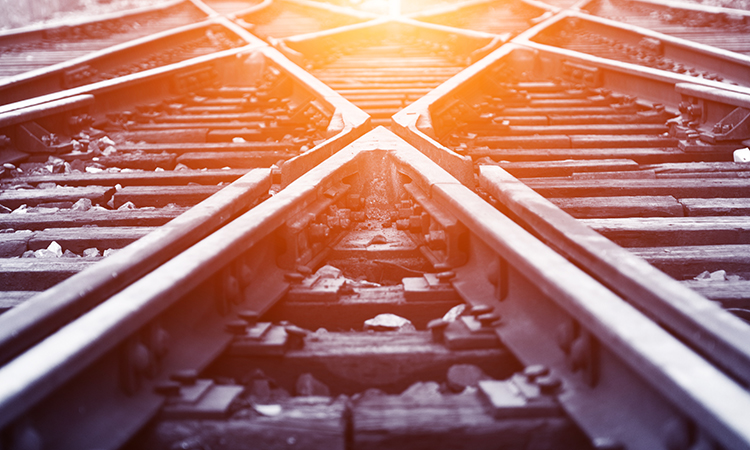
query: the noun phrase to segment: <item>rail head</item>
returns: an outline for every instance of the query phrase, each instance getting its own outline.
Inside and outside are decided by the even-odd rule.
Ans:
[[[261,313],[282,296],[288,284],[282,275],[285,270],[270,263],[280,247],[267,239],[291,217],[302,213],[343,180],[366,179],[383,175],[368,168],[373,161],[387,161],[396,169],[386,171],[396,185],[412,182],[425,198],[456,217],[470,234],[461,251],[469,252],[467,265],[455,267],[459,277],[452,284],[468,304],[489,304],[502,314],[503,320],[494,330],[525,364],[545,364],[563,381],[557,399],[590,435],[634,448],[667,448],[672,437],[664,434],[673,424],[695,426],[711,440],[730,448],[745,448],[750,442],[750,419],[743,412],[750,408],[750,394],[631,306],[496,210],[418,151],[387,130],[378,128],[334,155],[284,189],[187,250],[0,369],[0,425],[6,426],[23,414],[60,414],[48,400],[61,385],[83,390],[87,377],[95,373],[96,362],[116,354],[116,349],[151,326],[172,336],[171,352],[163,353],[161,364],[165,371],[151,379],[143,378],[132,399],[147,397],[155,409],[161,402],[149,389],[178,364],[203,367],[227,341],[221,325],[232,318],[228,311],[250,308]],[[555,341],[556,328],[572,321],[578,325],[580,345],[598,349],[588,364],[596,365],[597,377],[565,360],[570,357]],[[188,358],[180,351],[190,339],[179,327],[201,326],[205,352]],[[497,279],[509,285],[500,289],[491,282],[492,271],[504,266],[507,273]],[[122,389],[115,376],[96,380],[114,390]],[[225,281],[236,276],[242,277],[241,291],[225,288],[237,283]],[[91,423],[79,421],[67,434],[78,434]],[[184,314],[200,314],[199,321],[182,319]],[[628,426],[621,426],[624,417],[634,422]],[[227,304],[227,295],[240,298]],[[242,269],[249,263],[255,270]]]
[[[701,4],[688,1],[674,0],[630,0],[636,3],[639,3],[661,9],[683,10],[718,15],[729,16],[750,17],[750,11],[743,9],[730,8]]]
[[[62,23],[42,24],[25,27],[6,30],[0,30],[0,42],[12,42],[19,39],[25,39],[29,36],[34,35],[42,35],[47,32],[74,27],[84,26],[101,22],[114,21],[160,11],[167,10],[181,4],[192,4],[191,0],[171,0],[157,5],[100,15],[92,18],[84,18],[77,20],[66,21]]]
[[[689,67],[722,77],[725,84],[733,83],[740,85],[747,85],[746,75],[750,67],[750,57],[730,51],[698,43],[677,37],[668,35],[640,27],[636,24],[625,24],[608,19],[594,16],[578,11],[567,10],[529,29],[512,40],[516,44],[525,45],[538,43],[544,45],[542,41],[552,39],[560,33],[569,33],[573,30],[584,29],[592,33],[596,33],[638,48],[646,40],[659,47],[656,51],[660,57],[673,59]],[[615,62],[616,65],[642,67],[633,63]],[[688,77],[699,83],[705,79],[697,77]],[[654,70],[647,67],[643,69]]]

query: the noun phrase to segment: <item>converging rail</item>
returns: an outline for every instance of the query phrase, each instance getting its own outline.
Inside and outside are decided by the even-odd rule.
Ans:
[[[560,378],[548,390],[561,392],[558,401],[573,414],[581,408],[609,408],[622,394],[639,396],[637,417],[640,433],[623,430],[610,437],[638,447],[658,448],[665,444],[661,429],[673,427],[679,432],[690,423],[700,429],[699,437],[738,448],[748,445],[747,426],[740,411],[750,406],[750,395],[631,307],[491,207],[417,151],[384,130],[376,130],[314,168],[277,194],[64,328],[0,370],[3,425],[23,414],[27,419],[15,433],[49,437],[62,446],[116,445],[154,412],[164,399],[152,389],[178,370],[203,368],[232,339],[226,328],[240,309],[261,315],[306,277],[288,272],[320,258],[312,244],[315,214],[324,205],[351,205],[353,231],[333,228],[319,243],[332,243],[360,230],[369,235],[381,221],[382,207],[393,204],[378,194],[382,187],[425,211],[419,225],[403,234],[443,231],[447,239],[445,248],[431,253],[436,264],[465,265],[450,277],[441,277],[468,305],[498,314],[479,315],[480,329],[494,332],[528,364],[556,365],[551,375]],[[132,425],[105,412],[114,408],[121,411],[129,406],[140,408],[147,417],[128,415]],[[571,346],[552,344],[557,327],[572,326]],[[58,417],[78,415],[80,427],[59,427]],[[495,398],[492,385],[482,388],[499,411],[504,407],[502,397]],[[280,331],[287,341],[300,333],[298,329],[288,327]],[[240,339],[248,332],[232,323],[232,332]],[[555,363],[573,357],[567,371]],[[450,340],[451,324],[437,333]],[[359,198],[365,214],[359,213],[351,198]],[[279,248],[272,235],[277,234],[288,244]],[[260,261],[278,261],[277,265],[259,266]],[[436,217],[427,212],[437,207],[443,211]],[[73,404],[64,400],[72,394],[78,400]],[[120,438],[111,434],[116,427]]]
[[[190,0],[55,26],[33,26],[0,34],[0,205],[0,447],[14,449],[310,448],[315,449],[509,448],[516,449],[750,449],[750,239],[750,84],[746,27],[750,16],[742,0],[711,6],[682,1],[424,1]]]

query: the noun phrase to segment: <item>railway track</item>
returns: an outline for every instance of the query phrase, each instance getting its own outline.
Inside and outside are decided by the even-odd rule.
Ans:
[[[158,7],[116,14],[98,19],[65,25],[46,27],[31,26],[26,28],[5,31],[0,35],[3,51],[0,57],[0,76],[9,77],[25,72],[64,62],[108,47],[167,30],[190,24],[205,19],[205,13],[190,2],[175,1]]]
[[[747,57],[706,38],[701,27],[743,37],[743,12],[694,4],[630,4],[473,1],[409,5],[291,0],[246,3],[197,0],[90,22],[98,28],[122,30],[138,19],[152,26],[138,35],[108,36],[63,59],[53,55],[65,44],[58,27],[5,33],[17,40],[10,52],[49,51],[47,67],[22,68],[0,84],[1,185],[0,317],[0,440],[6,448],[248,448],[396,448],[653,449],[750,448],[750,369],[747,238],[748,110]],[[676,27],[673,21],[687,16],[691,27]]]

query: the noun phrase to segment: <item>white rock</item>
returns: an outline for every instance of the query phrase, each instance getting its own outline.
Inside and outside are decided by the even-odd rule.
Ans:
[[[91,166],[89,166],[85,168],[85,171],[88,173],[99,173],[103,172],[103,169]]]
[[[387,313],[383,314],[380,314],[374,318],[366,320],[364,323],[364,330],[387,331],[415,331],[416,329],[410,321],[394,314]]]
[[[750,148],[742,148],[744,149],[739,149],[734,151],[733,154],[733,158],[734,162],[750,162]]]
[[[90,199],[86,198],[82,198],[72,205],[71,210],[76,211],[87,211],[92,208],[92,203]]]
[[[34,251],[34,257],[39,258],[54,258],[58,257],[51,251],[47,249],[41,249]]]
[[[341,275],[341,270],[333,266],[325,265],[314,274],[320,278],[339,278]]]
[[[62,246],[55,241],[52,241],[46,249],[54,253],[56,257],[62,257],[63,253]]]
[[[242,143],[247,142],[244,138],[240,137],[234,137],[232,140],[233,143]]]
[[[132,203],[133,202],[128,201],[120,206],[118,209],[119,210],[134,210],[138,208]]]
[[[157,172],[163,172],[164,170],[164,169],[160,167],[156,167],[154,171]]]
[[[17,209],[13,210],[11,214],[26,214],[28,209],[26,204],[20,205]]]
[[[455,321],[458,317],[462,315],[465,310],[466,306],[465,304],[461,304],[452,308],[443,316],[442,320],[446,322],[451,322]]]
[[[429,381],[427,382],[416,382],[401,394],[401,397],[405,397],[414,400],[418,403],[421,403],[422,401],[429,402],[429,401],[441,398],[440,387],[438,383],[433,381]]]
[[[282,413],[282,409],[281,405],[275,404],[270,405],[253,405],[253,409],[255,409],[261,415],[270,417],[277,416]]]
[[[724,270],[718,270],[716,271],[711,273],[710,275],[710,279],[716,281],[723,281],[727,280],[726,271]]]
[[[116,253],[120,249],[113,249],[111,248],[104,251],[103,256],[106,257],[110,256]]]
[[[96,248],[88,248],[83,251],[83,256],[86,257],[97,257],[101,256],[101,255],[100,251]]]
[[[99,139],[99,143],[105,146],[114,146],[115,144],[116,143],[107,136],[106,136]]]

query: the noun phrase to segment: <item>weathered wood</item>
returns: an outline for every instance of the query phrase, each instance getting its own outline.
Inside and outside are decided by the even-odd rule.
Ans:
[[[279,302],[269,313],[270,320],[287,320],[305,328],[316,329],[321,327],[333,330],[361,329],[365,320],[382,313],[392,313],[407,318],[418,328],[424,328],[430,320],[440,317],[453,307],[459,304],[460,300],[453,291],[448,297],[445,292],[437,292],[434,298],[428,301],[408,301],[402,285],[377,288],[355,289],[352,295],[339,295],[336,290],[312,292],[311,290],[291,289],[283,301]]]
[[[74,203],[83,198],[87,198],[96,204],[103,204],[107,202],[116,189],[109,187],[90,186],[86,187],[60,187],[48,189],[28,189],[6,190],[0,193],[0,204],[9,208],[14,209],[19,207],[24,204],[28,206],[35,206],[44,203]]]
[[[635,161],[628,159],[595,159],[591,160],[581,159],[570,159],[566,160],[544,161],[526,162],[501,162],[497,164],[516,177],[569,176],[576,172],[591,171],[613,171],[617,170],[628,171],[638,169],[638,165]]]
[[[723,216],[727,215],[738,216],[750,216],[750,198],[682,198],[678,200],[683,206],[688,216]]]
[[[623,180],[611,179],[597,180],[543,179],[536,178],[520,180],[545,197],[624,196],[660,196],[669,195],[679,198],[709,198],[713,197],[744,198],[750,190],[750,180],[742,179],[701,179],[697,180],[685,179],[643,179]]]
[[[733,281],[725,280],[684,280],[684,284],[708,298],[715,301],[721,302],[722,306],[726,308],[736,307],[745,308],[750,308],[750,280],[737,280]]]
[[[598,148],[602,147],[619,148],[644,147],[663,147],[676,146],[678,142],[677,138],[666,137],[659,135],[621,135],[576,135],[570,136],[571,147],[576,148]]]
[[[174,169],[176,162],[176,155],[164,153],[156,154],[128,153],[121,152],[110,156],[101,156],[97,158],[97,162],[107,167],[112,167],[134,169],[152,171],[158,168],[163,169],[170,170]]]
[[[515,126],[511,124],[506,130],[494,130],[495,133],[519,136],[524,135],[542,136],[547,135],[569,135],[573,143],[575,135],[595,136],[604,135],[616,135],[620,136],[661,134],[667,131],[667,127],[662,124],[626,124],[618,123],[616,124],[592,124],[529,126]]]
[[[571,149],[568,144],[562,147],[546,146],[547,137],[538,140],[528,139],[528,146],[522,141],[515,143],[507,142],[507,146],[494,145],[490,147],[471,146],[465,153],[475,159],[483,157],[489,157],[497,161],[538,161],[576,159],[610,159],[614,157],[634,160],[642,164],[669,161],[688,161],[694,159],[694,156],[675,148],[620,148],[616,149],[608,148],[597,148]],[[715,154],[702,154],[703,159],[725,159],[725,155],[717,153]],[[455,150],[460,152],[463,150],[459,148]],[[545,145],[537,145],[538,142]]]
[[[618,196],[616,197],[583,197],[561,198],[549,198],[551,202],[576,218],[613,218],[636,217],[683,217],[683,207],[674,197],[668,196]]]
[[[178,206],[192,206],[209,197],[223,188],[219,186],[192,186],[164,186],[160,187],[134,186],[125,187],[117,191],[114,195],[114,207],[118,208],[125,203],[131,202],[138,207],[146,207],[150,206],[159,207],[163,207],[169,204],[174,204]]]
[[[331,399],[326,397],[295,397],[281,400],[277,403],[280,408],[279,414],[266,416],[251,410],[240,411],[231,419],[223,421],[211,420],[159,421],[136,439],[131,448],[167,449],[180,447],[186,442],[199,442],[203,448],[220,448],[226,450],[244,450],[250,448],[276,450],[295,448],[315,450],[344,450],[348,448],[347,441],[348,410],[346,398]]]
[[[725,270],[728,274],[737,274],[742,275],[750,273],[750,245],[705,245],[701,246],[660,247],[638,248],[630,248],[631,251],[667,273],[678,279],[687,279],[692,278],[705,271]]]
[[[475,146],[487,146],[494,149],[509,148],[542,149],[571,148],[569,137],[564,135],[554,136],[550,135],[544,136],[493,136],[481,137],[471,140],[470,145]]]
[[[486,404],[475,392],[455,395],[439,395],[423,398],[414,398],[402,395],[398,396],[372,395],[364,397],[355,403],[352,409],[354,448],[363,450],[376,449],[433,449],[438,448],[465,449],[496,449],[541,450],[547,448],[582,448],[584,441],[567,417],[541,417],[521,419],[495,419]]]
[[[24,183],[33,185],[41,183],[53,183],[63,186],[87,186],[91,185],[112,186],[119,184],[123,186],[137,186],[146,185],[150,186],[161,185],[182,185],[190,183],[196,183],[206,185],[232,182],[248,172],[244,169],[227,169],[223,170],[180,170],[174,171],[101,173],[94,174],[86,173],[55,174],[30,176],[11,179],[10,184]]]
[[[181,143],[185,142],[202,143],[206,142],[207,135],[209,130],[206,128],[191,128],[189,129],[151,130],[113,132],[109,133],[110,138],[117,142],[136,142],[159,143],[163,144],[168,143]]]
[[[724,172],[682,172],[658,174],[657,178],[665,179],[684,178],[750,178],[750,172],[742,171],[726,171]]]
[[[192,168],[204,168],[215,169],[224,167],[243,168],[258,168],[269,167],[272,165],[295,156],[295,153],[267,152],[209,152],[207,153],[185,153],[177,158],[177,162]]]
[[[444,345],[433,342],[430,331],[397,332],[318,332],[307,336],[303,349],[287,351],[282,357],[262,358],[244,355],[244,345],[253,345],[252,339],[237,339],[231,345],[226,356],[215,365],[215,369],[224,375],[239,379],[247,376],[248,367],[260,368],[279,385],[291,390],[299,373],[309,372],[337,393],[353,394],[374,387],[390,392],[400,392],[418,380],[443,380],[449,368],[455,364],[475,364],[495,378],[505,378],[522,368],[516,360],[504,347],[454,351],[447,349]]]
[[[725,172],[734,171],[739,172],[750,171],[750,163],[743,163],[727,161],[719,161],[717,162],[700,162],[678,163],[664,163],[652,165],[642,168],[654,170],[658,174],[672,174],[688,172]]]
[[[0,214],[0,229],[27,230],[42,230],[48,228],[75,228],[87,225],[106,226],[122,226],[153,227],[163,225],[186,211],[186,208],[166,208],[168,209],[150,210],[80,211],[61,210],[50,214]]]
[[[572,179],[578,180],[585,179],[656,179],[656,174],[651,170],[631,170],[627,171],[601,172],[576,172],[571,175]]]
[[[40,291],[46,289],[91,266],[100,259],[66,258],[6,258],[0,260],[0,290],[4,291],[23,290],[31,290]]]
[[[33,291],[0,291],[0,312],[4,312],[17,306],[21,304],[38,293],[39,292]]]
[[[742,244],[750,244],[750,217],[693,217],[665,218],[651,217],[649,218],[622,218],[582,219],[583,223],[621,245],[629,247],[696,245]]]
[[[215,143],[173,142],[175,143],[118,143],[117,148],[121,151],[141,151],[149,153],[160,153],[165,152],[180,155],[186,153],[205,152],[254,151],[272,151],[285,152],[297,147],[298,145],[292,142],[245,142],[237,143],[233,142]]]
[[[28,244],[33,235],[34,234],[23,230],[23,232],[5,233],[0,234],[0,258],[5,258],[21,256],[28,248]]]
[[[86,227],[82,228],[54,228],[34,232],[28,244],[30,251],[48,247],[53,240],[62,246],[63,250],[70,250],[75,253],[81,254],[85,249],[95,247],[102,251],[112,248],[119,249],[137,240],[156,229],[156,227]]]

